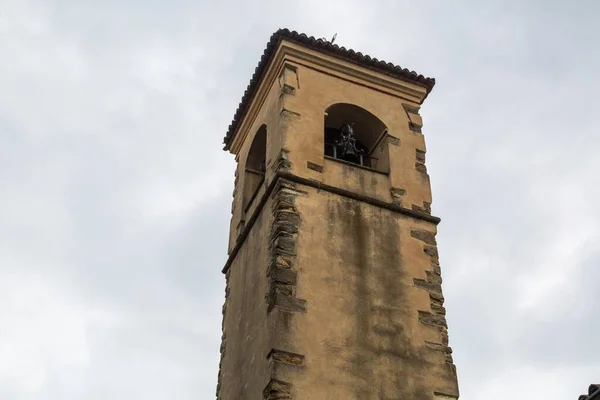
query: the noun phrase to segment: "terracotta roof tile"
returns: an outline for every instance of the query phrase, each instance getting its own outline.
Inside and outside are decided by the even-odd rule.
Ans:
[[[588,394],[586,395],[580,395],[577,400],[585,400],[600,399],[600,384],[591,384],[588,389]]]
[[[432,90],[435,84],[435,79],[426,77],[408,69],[369,56],[353,50],[342,47],[322,39],[317,39],[311,36],[286,29],[278,29],[271,37],[256,68],[248,86],[236,111],[233,119],[224,138],[224,150],[228,150],[234,134],[240,122],[250,103],[252,97],[280,41],[284,39],[293,42],[299,43],[308,47],[379,72],[417,84],[426,88],[428,93]]]

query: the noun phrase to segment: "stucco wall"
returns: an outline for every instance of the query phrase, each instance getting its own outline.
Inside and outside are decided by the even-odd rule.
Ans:
[[[297,116],[281,134],[284,148],[290,151],[289,155],[293,173],[314,180],[327,182],[345,188],[346,177],[341,175],[334,176],[326,171],[324,175],[308,166],[308,162],[322,167],[326,162],[323,152],[324,140],[324,112],[332,105],[338,103],[349,103],[363,108],[373,114],[387,126],[388,130],[387,144],[388,154],[381,158],[387,158],[390,166],[387,186],[378,187],[374,192],[370,186],[363,189],[351,188],[362,194],[379,198],[386,201],[392,201],[390,192],[392,188],[403,191],[402,204],[410,209],[413,205],[423,208],[424,202],[431,205],[431,193],[428,175],[416,169],[417,157],[417,150],[424,156],[426,150],[424,136],[420,131],[422,122],[417,112],[419,105],[411,100],[380,90],[375,84],[364,82],[359,79],[350,80],[322,72],[318,66],[305,62],[297,64],[298,88],[293,94],[284,97],[283,107],[293,112]]]
[[[261,394],[270,377],[266,358],[270,343],[270,329],[268,329],[268,316],[265,298],[267,291],[266,275],[268,236],[264,234],[272,224],[272,217],[263,206],[263,210],[253,224],[253,228],[246,237],[227,273],[226,297],[223,309],[223,338],[219,382],[219,399],[261,399]]]
[[[227,295],[224,313],[224,350],[221,368],[220,399],[261,399],[265,388],[272,381],[288,385],[284,392],[297,399],[395,399],[399,398],[434,399],[435,393],[458,397],[455,368],[452,362],[444,313],[440,269],[435,240],[435,223],[344,196],[282,179],[269,193],[227,271]],[[282,393],[274,390],[274,399]]]
[[[240,150],[236,156],[237,165],[234,185],[232,205],[232,215],[230,225],[230,233],[228,251],[229,253],[237,242],[237,238],[245,223],[255,210],[256,203],[254,200],[247,211],[243,206],[244,189],[248,186],[245,172],[246,162],[250,148],[257,132],[262,125],[266,125],[267,134],[266,147],[267,180],[273,179],[273,164],[281,147],[281,139],[282,121],[280,117],[280,112],[283,100],[280,96],[280,86],[278,82],[271,82],[270,87],[257,112],[248,124],[246,135]]]
[[[272,65],[232,147],[237,155],[238,169],[233,201],[223,328],[224,334],[218,394],[220,400],[301,399],[419,399],[458,398],[458,387],[448,339],[441,285],[442,279],[435,238],[437,219],[431,215],[431,189],[425,161],[425,145],[418,101],[425,96],[424,90],[399,83],[395,86],[368,71],[351,72],[346,64],[314,54],[305,48],[302,58],[297,52],[277,57],[278,62]],[[362,107],[380,119],[388,129],[383,156],[389,163],[389,171],[383,174],[323,157],[324,111],[334,103],[349,103]],[[267,171],[265,180],[247,210],[241,208],[245,161],[255,133],[262,124],[267,124]]]
[[[422,323],[419,318],[419,311],[431,313],[431,302],[428,291],[414,284],[416,279],[427,280],[427,276],[434,273],[434,266],[424,249],[427,244],[411,235],[414,230],[435,233],[435,225],[416,220],[398,213],[334,194],[310,188],[307,195],[296,199],[301,218],[301,229],[298,238],[298,297],[307,300],[307,314],[295,318],[296,323],[293,338],[297,350],[305,356],[304,369],[293,379],[296,398],[329,399],[434,399],[434,391],[457,395],[455,371],[443,350],[445,329]],[[427,342],[439,345],[431,346]]]

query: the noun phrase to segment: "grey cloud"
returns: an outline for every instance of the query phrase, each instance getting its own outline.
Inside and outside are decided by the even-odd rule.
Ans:
[[[500,2],[380,2],[215,3],[181,0],[173,2],[73,2],[12,1],[0,17],[0,51],[5,62],[0,64],[0,206],[0,276],[36,274],[48,277],[48,291],[65,294],[55,309],[73,315],[87,341],[83,347],[45,342],[37,335],[33,347],[51,346],[53,356],[40,362],[46,374],[39,388],[0,378],[0,397],[14,399],[213,398],[216,384],[223,292],[221,269],[225,262],[234,159],[221,151],[221,140],[271,32],[286,26],[320,37],[338,33],[338,43],[437,78],[438,83],[423,109],[435,214],[443,218],[438,235],[452,343],[463,399],[521,397],[529,383],[553,377],[543,394],[549,399],[582,392],[600,368],[587,349],[594,344],[594,318],[600,311],[595,300],[600,216],[593,201],[598,197],[597,124],[595,117],[599,64],[595,2],[581,0],[575,6],[556,1]],[[87,355],[87,361],[68,363],[56,355],[73,349]]]

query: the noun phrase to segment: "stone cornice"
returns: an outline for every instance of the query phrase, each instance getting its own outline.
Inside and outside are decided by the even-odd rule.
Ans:
[[[427,94],[427,92],[425,88],[385,74],[327,55],[311,49],[307,49],[294,43],[283,41],[280,49],[285,52],[286,56],[291,60],[296,60],[300,63],[306,62],[305,66],[318,70],[324,73],[387,93],[391,95],[409,100],[416,103],[421,103]]]
[[[239,151],[240,136],[242,140],[265,100],[274,81],[280,72],[282,60],[287,57],[305,61],[317,68],[324,68],[326,72],[335,74],[339,77],[346,79],[353,79],[377,86],[381,90],[393,93],[416,103],[422,103],[434,86],[436,81],[432,78],[428,78],[393,64],[382,61],[325,41],[283,29],[273,34],[244,94],[224,139],[224,150],[228,150],[235,154]]]
[[[399,213],[418,220],[425,221],[438,225],[441,221],[440,218],[426,213],[404,208],[398,205],[355,193],[344,189],[308,179],[283,171],[278,171],[267,187],[263,195],[258,199],[259,203],[250,217],[247,221],[242,232],[237,239],[237,241],[228,258],[222,270],[224,274],[228,270],[261,212],[265,204],[271,195],[279,179],[286,180],[352,199],[378,207],[387,209],[394,212]]]

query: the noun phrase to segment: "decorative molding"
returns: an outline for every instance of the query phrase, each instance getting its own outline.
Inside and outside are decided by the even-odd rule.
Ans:
[[[288,42],[282,42],[280,49],[287,56],[295,57],[300,60],[311,63],[312,66],[303,63],[306,67],[326,73],[380,91],[384,91],[392,95],[409,101],[413,101],[419,103],[424,100],[427,93],[425,88],[411,83],[406,82],[398,78],[394,78],[389,76],[349,62],[308,49],[308,52],[304,47]]]

